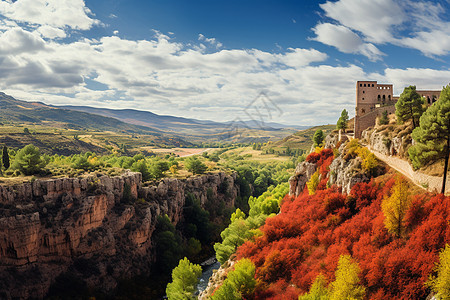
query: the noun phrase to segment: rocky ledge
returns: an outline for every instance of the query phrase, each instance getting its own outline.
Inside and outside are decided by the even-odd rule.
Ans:
[[[140,173],[128,172],[118,177],[99,176],[90,176],[86,178],[65,178],[49,180],[40,180],[13,186],[0,186],[0,299],[10,299],[43,298],[57,276],[69,270],[83,275],[88,285],[110,290],[115,287],[119,279],[148,272],[152,259],[152,234],[155,228],[157,216],[165,214],[176,224],[182,217],[186,193],[193,193],[201,202],[202,206],[213,205],[207,201],[222,201],[228,206],[233,206],[238,189],[235,183],[235,176],[224,173],[207,174],[182,180],[176,179],[166,179],[147,187],[142,186]],[[213,197],[206,196],[212,192]]]

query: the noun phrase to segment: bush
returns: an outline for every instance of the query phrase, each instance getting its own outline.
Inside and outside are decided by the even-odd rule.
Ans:
[[[195,157],[191,157],[186,160],[186,169],[194,174],[202,174],[206,171],[207,167],[206,165],[197,158]]]

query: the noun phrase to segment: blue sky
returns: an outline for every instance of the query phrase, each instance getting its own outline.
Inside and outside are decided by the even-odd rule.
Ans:
[[[147,1],[128,0],[18,0],[14,1],[0,1],[0,90],[20,99],[59,105],[87,105],[99,107],[140,109],[162,114],[221,121],[233,120],[237,117],[245,119],[244,109],[263,90],[282,112],[271,117],[270,121],[301,125],[334,123],[344,108],[354,113],[355,80],[374,80],[393,84],[397,95],[406,86],[413,84],[419,88],[438,89],[450,82],[450,0],[431,1],[409,0],[268,1],[170,0]]]

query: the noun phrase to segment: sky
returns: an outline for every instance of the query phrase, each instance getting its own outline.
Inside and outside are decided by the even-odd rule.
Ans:
[[[416,85],[418,89],[439,89],[450,83],[450,0],[425,1],[419,0],[345,0],[332,1],[298,0],[45,0],[0,0],[0,90],[18,99],[57,105],[84,105],[117,109],[128,108],[145,110],[160,114],[221,121],[252,118],[248,109],[263,92],[277,113],[265,115],[266,121],[295,125],[315,125],[335,123],[344,108],[354,115],[356,80],[371,80],[394,84],[394,94],[399,95],[405,86]]]

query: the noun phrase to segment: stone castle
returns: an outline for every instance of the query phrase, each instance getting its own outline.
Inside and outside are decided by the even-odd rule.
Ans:
[[[393,84],[380,84],[375,81],[357,81],[356,86],[356,108],[354,123],[354,134],[355,138],[360,138],[362,131],[375,125],[377,117],[382,115],[385,110],[388,114],[395,113],[395,104],[400,97],[393,95]],[[437,90],[417,90],[417,93],[426,99],[427,104],[430,105],[438,99],[441,91]]]

